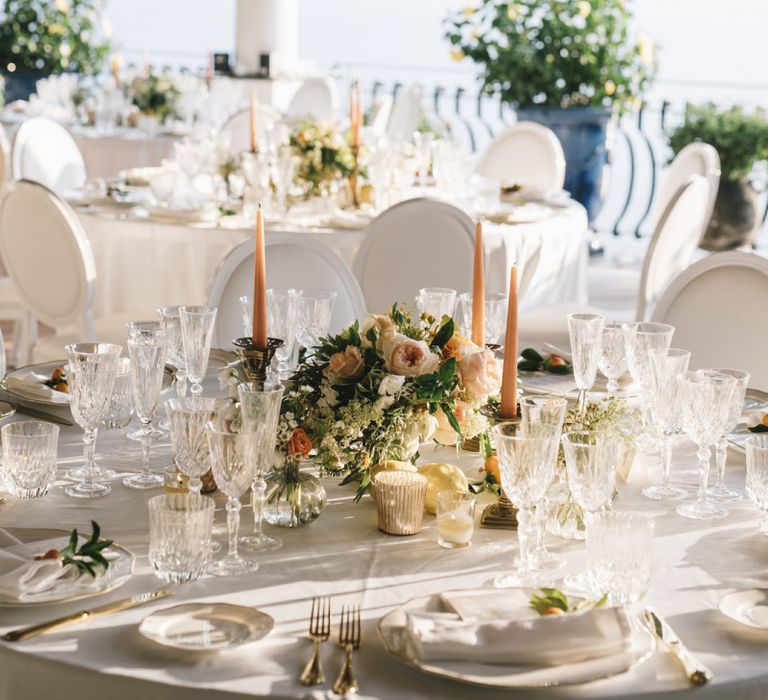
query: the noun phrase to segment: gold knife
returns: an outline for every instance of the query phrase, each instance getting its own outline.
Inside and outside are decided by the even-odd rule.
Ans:
[[[671,627],[666,621],[651,610],[643,610],[642,617],[644,624],[655,637],[664,643],[668,650],[676,659],[682,667],[688,680],[695,685],[703,685],[709,682],[713,677],[712,671],[693,656],[685,646]]]
[[[64,626],[88,621],[94,618],[125,610],[145,604],[174,595],[175,591],[167,589],[139,594],[132,597],[116,601],[91,609],[86,609],[46,622],[13,630],[3,635],[2,639],[11,642],[21,641]]]

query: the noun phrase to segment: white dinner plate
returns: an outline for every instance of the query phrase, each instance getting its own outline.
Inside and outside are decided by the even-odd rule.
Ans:
[[[405,631],[406,611],[445,611],[438,594],[414,599],[381,618],[377,630],[387,652],[398,661],[429,674],[474,685],[510,688],[528,688],[580,684],[614,676],[626,672],[649,657],[655,647],[653,639],[649,633],[638,625],[632,634],[630,650],[606,657],[555,666],[535,666],[487,664],[473,662],[439,661],[424,662],[415,657],[409,646]],[[489,596],[495,592],[489,589]]]
[[[144,637],[162,645],[190,651],[218,651],[232,649],[258,640],[266,636],[274,628],[274,620],[269,615],[250,607],[219,603],[189,603],[175,606],[156,611],[144,618],[139,627],[139,631]]]
[[[720,602],[719,608],[722,613],[732,619],[744,625],[755,629],[768,630],[768,590],[762,589],[748,589],[727,594]]]
[[[0,607],[26,607],[48,605],[62,603],[68,603],[104,594],[114,590],[126,583],[132,576],[135,557],[131,551],[121,545],[114,543],[103,552],[110,554],[110,566],[94,588],[74,594],[68,593],[66,589],[60,590],[55,589],[43,599],[32,601],[23,601],[0,594]],[[64,530],[47,528],[3,528],[11,535],[25,544],[62,537],[62,547],[70,533]]]

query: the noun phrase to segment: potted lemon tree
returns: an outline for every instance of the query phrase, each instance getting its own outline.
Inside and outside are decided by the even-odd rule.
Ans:
[[[653,43],[646,37],[631,38],[629,28],[631,9],[625,0],[477,0],[446,20],[446,37],[452,46],[452,55],[455,60],[471,59],[480,67],[479,77],[487,94],[496,93],[516,110],[518,119],[542,123],[554,131],[563,145],[567,164],[565,187],[587,208],[591,220],[595,219],[602,204],[601,183],[607,156],[607,129],[611,118],[637,101],[655,72]]]

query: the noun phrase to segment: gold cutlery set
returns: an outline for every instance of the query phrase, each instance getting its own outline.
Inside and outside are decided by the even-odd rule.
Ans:
[[[352,652],[361,646],[361,622],[359,606],[343,606],[338,631],[338,646],[344,650],[345,656],[344,661],[332,689],[337,695],[356,694],[359,688],[352,666]],[[319,685],[324,683],[325,679],[320,660],[320,644],[331,637],[331,606],[329,597],[314,597],[312,604],[309,629],[309,638],[313,643],[312,654],[299,678],[302,685]]]

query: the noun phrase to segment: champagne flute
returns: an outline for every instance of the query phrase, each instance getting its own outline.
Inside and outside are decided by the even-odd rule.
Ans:
[[[138,337],[144,337],[148,335],[155,335],[164,330],[165,326],[163,320],[155,321],[131,321],[126,324],[129,340]],[[125,436],[129,439],[139,442],[143,439],[145,427],[140,425],[139,427],[129,430]],[[152,439],[157,439],[165,437],[167,432],[167,425],[163,425],[163,421],[156,425],[152,425]]]
[[[187,388],[186,365],[184,354],[180,314],[180,306],[166,306],[156,310],[162,320],[163,326],[166,331],[168,340],[167,361],[176,368],[175,383],[175,391],[178,398],[186,396]]]
[[[597,314],[588,314],[572,313],[567,316],[572,357],[572,362],[575,381],[579,390],[578,397],[578,407],[582,413],[586,407],[587,392],[592,388],[595,381],[600,354],[602,332],[605,321],[605,317]]]
[[[179,308],[180,316],[183,347],[187,377],[192,384],[191,392],[194,396],[202,393],[202,383],[207,370],[215,321],[217,312],[217,308],[202,306],[183,306]]]
[[[609,396],[614,396],[618,388],[618,379],[627,371],[626,345],[623,330],[623,324],[619,322],[606,322],[602,331],[600,355],[598,365],[600,370],[608,380],[606,389]]]

